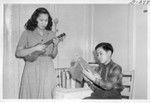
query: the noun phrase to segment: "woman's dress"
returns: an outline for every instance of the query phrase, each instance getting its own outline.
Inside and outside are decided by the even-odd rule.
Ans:
[[[33,62],[31,62],[25,61],[25,64],[23,72],[21,81],[19,94],[19,98],[25,99],[29,98],[30,99],[36,99],[40,98],[42,99],[46,98],[48,99],[53,98],[54,94],[55,94],[56,80],[56,75],[52,58],[48,55],[52,52],[53,47],[53,43],[46,48],[46,52],[44,55],[40,56]],[[18,47],[22,47],[27,48],[31,47],[39,43],[43,43],[55,37],[55,34],[51,31],[44,31],[44,35],[42,37],[38,32],[36,28],[34,31],[30,31],[26,30],[23,32],[18,44]]]

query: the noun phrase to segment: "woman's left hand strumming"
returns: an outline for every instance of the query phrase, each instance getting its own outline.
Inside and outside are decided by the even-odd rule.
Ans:
[[[54,38],[53,41],[54,45],[57,46],[59,42],[59,39],[58,38]]]

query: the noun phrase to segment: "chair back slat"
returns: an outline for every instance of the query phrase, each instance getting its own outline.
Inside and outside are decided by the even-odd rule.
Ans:
[[[134,70],[131,70],[127,71],[123,71],[123,76],[122,80],[124,88],[122,92],[121,93],[123,99],[132,99],[133,90],[134,82]]]

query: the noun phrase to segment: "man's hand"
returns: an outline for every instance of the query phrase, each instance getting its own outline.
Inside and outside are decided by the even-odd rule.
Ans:
[[[87,82],[91,81],[83,74],[83,77],[86,82]]]
[[[87,70],[82,69],[84,70],[82,71],[85,76],[89,79],[94,82],[96,79],[94,75],[93,75],[91,71]]]
[[[92,74],[96,77],[94,78],[101,79],[101,76],[97,73]]]

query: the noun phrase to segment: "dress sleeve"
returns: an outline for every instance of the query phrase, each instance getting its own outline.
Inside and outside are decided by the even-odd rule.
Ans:
[[[110,73],[108,79],[109,77],[109,79],[105,81],[101,79],[96,79],[94,83],[99,86],[103,88],[104,89],[108,90],[113,88],[117,88],[117,85],[121,82],[122,78],[122,68],[120,66],[116,66],[115,68],[114,66],[112,73]]]
[[[24,31],[21,36],[18,43],[17,50],[21,49],[26,48],[27,44],[27,33],[28,35],[27,31]]]

